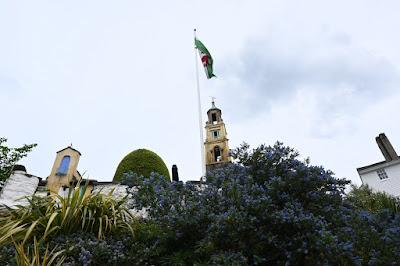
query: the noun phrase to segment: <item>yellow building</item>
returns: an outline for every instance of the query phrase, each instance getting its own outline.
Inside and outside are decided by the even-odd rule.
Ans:
[[[47,178],[47,186],[48,190],[52,193],[57,193],[61,195],[68,194],[68,190],[70,186],[78,182],[83,178],[77,170],[77,168],[81,154],[78,150],[74,149],[70,146],[69,146],[57,152],[55,161],[50,174]]]
[[[212,100],[212,106],[207,112],[208,120],[205,127],[206,133],[206,139],[204,144],[205,152],[205,156],[206,168],[207,172],[214,169],[231,162],[232,160],[229,148],[227,135],[226,128],[221,115],[222,113],[220,109],[215,106],[215,102],[216,101]]]

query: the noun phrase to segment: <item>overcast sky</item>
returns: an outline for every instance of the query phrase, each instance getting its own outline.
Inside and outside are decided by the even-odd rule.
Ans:
[[[32,174],[44,177],[49,175],[57,151],[71,144],[83,154],[78,168],[86,177],[104,181],[111,180],[119,161],[130,151],[146,147],[160,154],[170,169],[173,163],[178,165],[180,177],[184,180],[198,179],[201,174],[201,164],[194,67],[193,28],[197,28],[198,36],[213,54],[216,79],[206,80],[204,73],[200,71],[203,117],[210,106],[210,96],[215,96],[217,106],[221,107],[232,149],[246,141],[254,147],[262,143],[271,144],[278,140],[297,149],[304,158],[310,157],[312,164],[321,165],[356,183],[360,183],[356,168],[383,160],[374,138],[383,131],[400,153],[400,125],[398,115],[400,99],[400,38],[398,33],[400,26],[400,2],[383,0],[307,1],[187,1],[9,1],[0,2],[0,90],[1,110],[0,136],[8,137],[10,146],[19,146],[25,143],[38,143],[38,147],[22,162]]]

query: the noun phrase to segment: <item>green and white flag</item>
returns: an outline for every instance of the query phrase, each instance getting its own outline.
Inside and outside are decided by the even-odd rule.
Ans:
[[[196,38],[195,39],[195,46],[196,48],[199,52],[200,58],[205,70],[207,78],[210,79],[213,77],[216,77],[213,72],[213,60],[210,53],[209,52],[202,42]]]

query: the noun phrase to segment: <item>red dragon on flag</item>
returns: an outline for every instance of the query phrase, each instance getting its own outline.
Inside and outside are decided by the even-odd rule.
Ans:
[[[213,77],[216,77],[213,72],[213,60],[208,50],[201,41],[196,38],[195,39],[195,46],[196,48],[199,52],[200,58],[205,70],[207,78],[210,79]]]

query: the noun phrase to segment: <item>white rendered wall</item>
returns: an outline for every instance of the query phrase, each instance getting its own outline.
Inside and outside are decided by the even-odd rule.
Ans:
[[[394,196],[400,197],[400,164],[395,164],[397,165],[392,165],[380,168],[380,169],[384,169],[389,178],[380,180],[376,171],[376,170],[362,174],[360,176],[364,184],[368,184],[368,186],[375,190],[385,192]]]
[[[109,195],[112,191],[112,196],[117,199],[121,199],[128,195],[126,189],[127,191],[128,186],[117,184],[108,184],[104,185],[95,185],[93,190],[92,193],[100,193],[104,195]]]
[[[130,194],[128,194],[128,189],[130,193],[131,193],[135,193],[139,190],[135,187],[129,188],[129,187],[125,185],[115,184],[103,184],[101,185],[95,185],[93,190],[92,193],[100,193],[104,195],[109,195],[111,191],[112,192],[112,196],[116,199],[121,199],[127,196],[128,196],[127,201],[128,207],[133,200]],[[148,213],[146,209],[136,210],[138,209],[129,209],[130,213],[135,217],[142,218],[146,218],[148,217]]]
[[[0,205],[5,205],[9,207],[13,207],[17,205],[26,205],[29,203],[26,197],[31,197],[35,192],[37,188],[39,181],[37,177],[32,176],[28,176],[22,171],[15,171],[6,182],[0,194]]]

